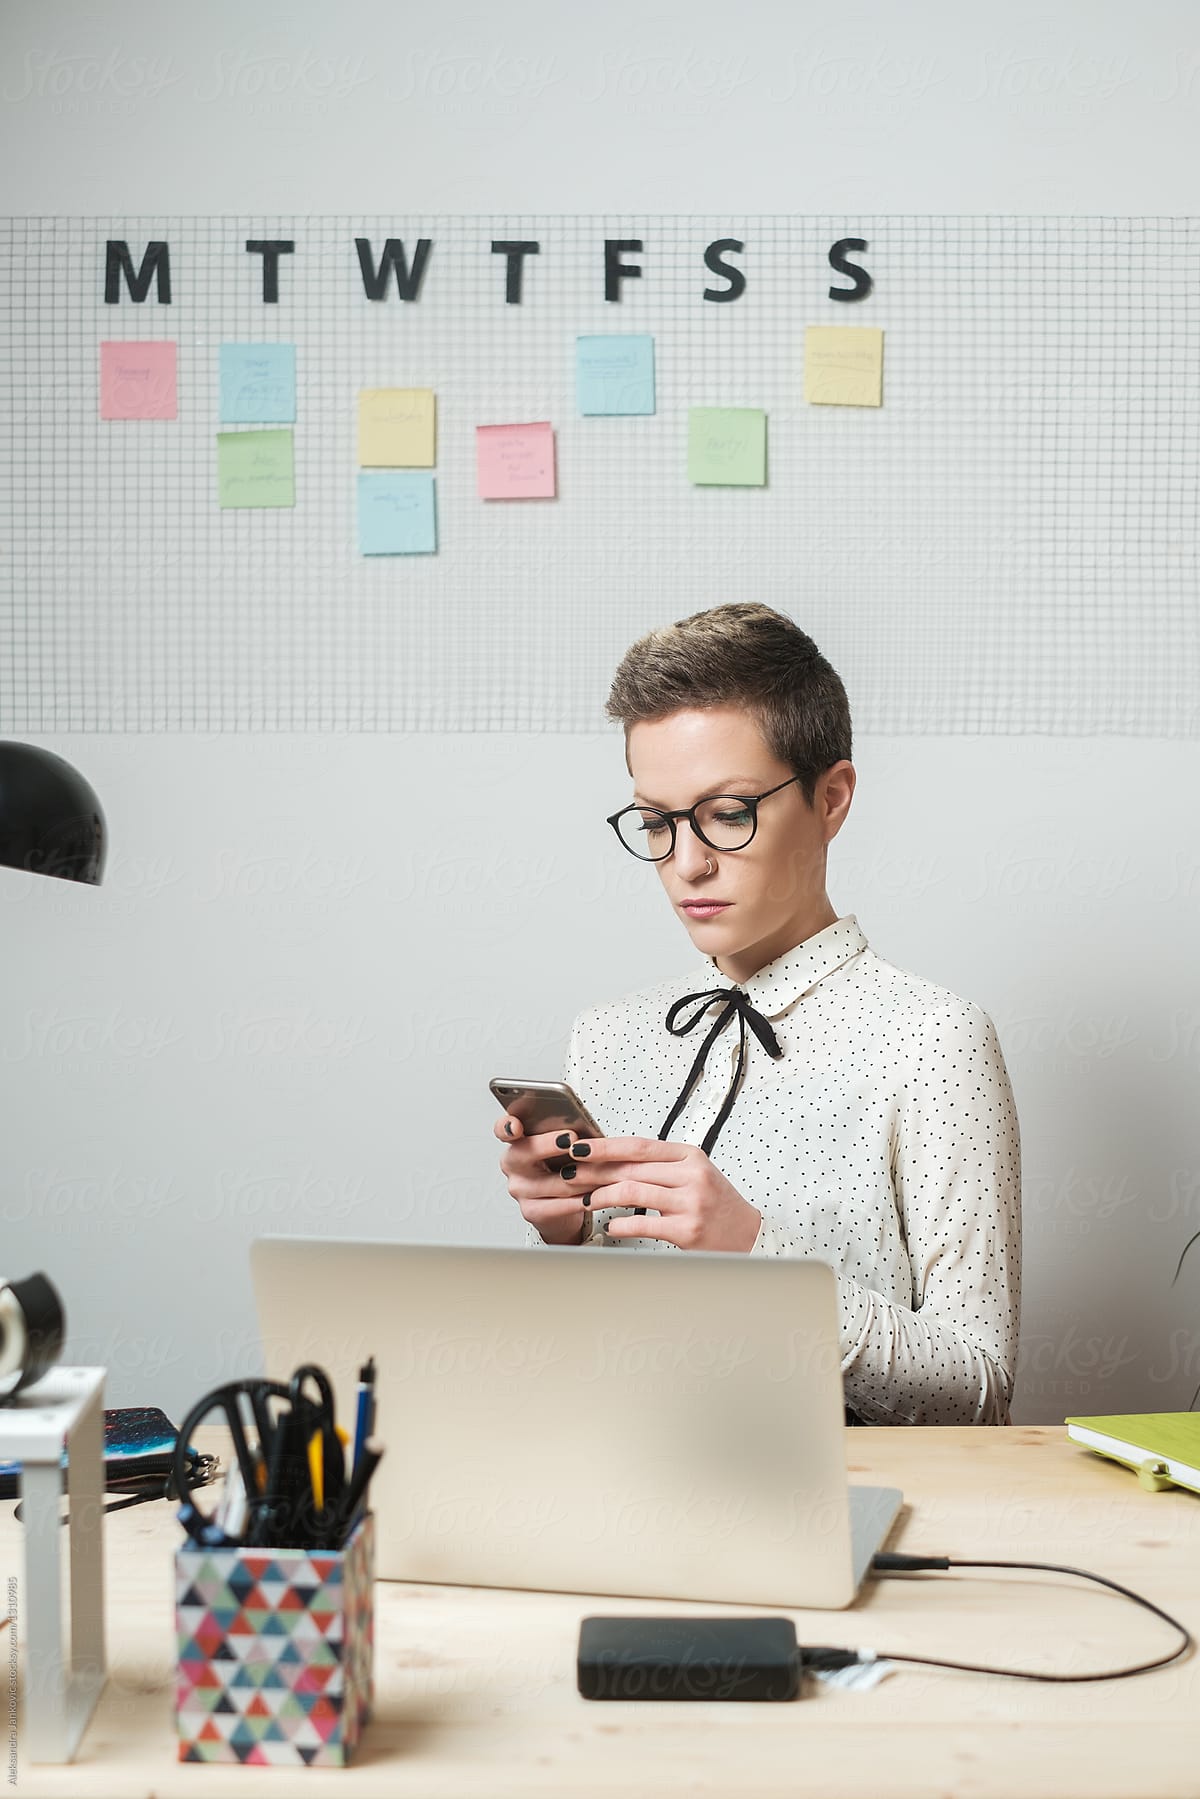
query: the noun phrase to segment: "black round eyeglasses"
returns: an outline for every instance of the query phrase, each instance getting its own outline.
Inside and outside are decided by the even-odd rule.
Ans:
[[[761,794],[752,796],[724,794],[704,797],[689,808],[666,811],[635,802],[608,817],[608,822],[625,848],[640,859],[657,862],[672,854],[676,843],[676,820],[687,819],[701,843],[719,851],[734,851],[746,848],[756,833],[758,821],[757,809],[761,801],[803,777],[796,775]]]

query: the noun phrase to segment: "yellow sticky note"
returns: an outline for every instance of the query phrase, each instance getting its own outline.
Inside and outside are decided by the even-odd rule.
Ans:
[[[433,467],[435,462],[435,395],[431,389],[387,389],[359,390],[359,464],[364,467]]]
[[[883,331],[877,328],[858,327],[809,326],[805,334],[804,391],[807,403],[875,407],[881,406]]]

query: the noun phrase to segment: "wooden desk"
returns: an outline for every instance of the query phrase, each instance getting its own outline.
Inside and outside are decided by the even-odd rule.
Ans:
[[[107,1613],[111,1678],[74,1764],[59,1769],[19,1765],[17,1792],[87,1799],[182,1795],[376,1795],[476,1799],[486,1796],[703,1795],[748,1799],[756,1795],[1007,1795],[1135,1795],[1143,1799],[1200,1794],[1200,1656],[1136,1679],[1063,1687],[902,1666],[869,1693],[848,1693],[811,1683],[795,1704],[584,1702],[574,1689],[577,1622],[586,1612],[757,1612],[771,1610],[400,1583],[377,1586],[377,1712],[350,1770],[207,1768],[177,1762],[172,1712],[172,1553],[180,1533],[167,1504],[117,1513],[107,1521]],[[1018,1557],[1075,1563],[1130,1585],[1175,1612],[1200,1638],[1200,1498],[1181,1492],[1145,1493],[1132,1474],[1070,1444],[1061,1428],[852,1429],[847,1438],[853,1478],[902,1487],[907,1505],[888,1546],[917,1552]],[[1129,1603],[1070,1577],[978,1571],[874,1579],[846,1612],[793,1612],[800,1640],[1082,1671],[1155,1655],[1171,1645],[1168,1628]],[[20,1564],[10,1503],[0,1508],[0,1575]]]

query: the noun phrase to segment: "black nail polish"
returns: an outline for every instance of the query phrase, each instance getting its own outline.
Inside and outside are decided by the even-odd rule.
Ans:
[[[573,1178],[576,1172],[575,1166],[567,1162],[560,1171],[562,1178],[566,1179]]]
[[[590,1205],[591,1196],[587,1194],[583,1194],[581,1197],[581,1204],[585,1207],[591,1206]]]
[[[511,1121],[506,1121],[504,1127],[505,1132],[508,1137],[512,1138],[512,1128]]]
[[[572,1154],[577,1158],[584,1158],[590,1155],[590,1145],[585,1142],[581,1142],[572,1145]]]
[[[570,1147],[571,1140],[569,1132],[565,1132],[556,1137],[556,1146],[565,1149]]]

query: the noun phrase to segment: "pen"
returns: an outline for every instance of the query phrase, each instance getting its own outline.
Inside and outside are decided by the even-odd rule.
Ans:
[[[266,1481],[256,1502],[247,1541],[250,1546],[305,1547],[298,1515],[311,1491],[311,1477],[308,1471],[303,1423],[292,1403],[292,1409],[284,1414],[276,1425],[269,1452]]]
[[[374,1429],[375,1417],[375,1404],[374,1385],[376,1372],[374,1360],[371,1356],[366,1363],[360,1367],[357,1391],[356,1422],[352,1471],[357,1468],[367,1439]]]
[[[240,1542],[244,1532],[248,1515],[249,1500],[240,1466],[235,1460],[226,1478],[224,1492],[215,1520],[218,1529],[231,1541]]]
[[[368,1485],[385,1451],[385,1446],[379,1439],[372,1437],[365,1441],[362,1453],[340,1506],[335,1537],[338,1546],[343,1546],[346,1539],[351,1533],[357,1520],[357,1514],[364,1501]]]

